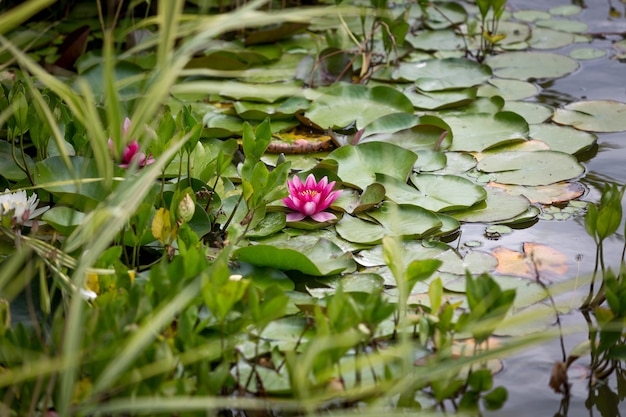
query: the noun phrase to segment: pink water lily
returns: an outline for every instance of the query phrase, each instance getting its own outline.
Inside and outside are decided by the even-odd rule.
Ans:
[[[127,168],[132,165],[135,161],[139,167],[143,167],[152,164],[155,160],[150,153],[147,157],[144,152],[139,152],[139,145],[136,139],[133,139],[124,149],[122,153],[122,159],[119,165],[122,168]],[[127,135],[130,129],[130,118],[126,117],[123,124],[122,131],[123,136]],[[113,141],[109,137],[108,144],[113,153],[115,148]]]
[[[307,178],[305,184],[295,175],[292,180],[287,181],[289,192],[289,196],[282,200],[285,205],[295,211],[287,214],[287,222],[293,222],[300,221],[307,217],[311,217],[314,221],[323,222],[336,219],[336,215],[324,211],[341,195],[341,190],[333,191],[335,185],[334,181],[329,183],[326,175],[318,183],[312,173]]]

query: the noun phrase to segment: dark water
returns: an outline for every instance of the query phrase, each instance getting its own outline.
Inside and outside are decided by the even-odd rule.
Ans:
[[[558,340],[554,341],[522,352],[504,361],[504,369],[495,379],[496,384],[507,386],[509,398],[503,410],[485,415],[510,416],[626,416],[626,380],[622,371],[621,376],[613,375],[604,386],[589,389],[586,368],[589,358],[582,358],[570,369],[571,397],[567,399],[551,390],[548,384],[553,363],[561,359],[561,350]],[[590,46],[607,50],[608,56],[600,59],[580,61],[581,66],[575,73],[550,83],[537,99],[541,100],[544,94],[550,103],[563,104],[573,100],[594,99],[609,99],[626,102],[626,64],[610,58],[612,54],[612,42],[626,37],[626,5],[618,0],[599,0],[576,1],[556,0],[509,0],[509,9],[514,10],[526,9],[543,10],[560,5],[575,4],[585,7],[582,13],[570,18],[588,23],[590,33],[620,33],[624,35],[608,35],[606,39],[595,39],[589,44],[577,44],[558,51],[567,54],[573,47]],[[496,241],[487,241],[483,248],[487,251],[500,245],[520,252],[522,242],[542,243],[556,248],[569,257],[568,280],[593,272],[595,244],[585,231],[582,218],[564,221],[541,221],[530,228],[517,231]],[[588,190],[582,199],[596,202],[605,183],[614,182],[622,185],[626,184],[626,132],[598,135],[598,148],[590,158],[583,161],[588,171],[581,181]],[[624,236],[606,242],[605,257],[614,270],[618,268]],[[575,310],[562,316],[564,328],[585,328],[585,320],[579,311]],[[565,337],[565,347],[568,352],[578,343],[588,338],[584,329]],[[468,226],[464,231],[465,235],[476,236],[482,233],[484,226]],[[560,297],[571,297],[575,305],[588,289],[584,288],[577,294],[565,294]],[[621,17],[609,17],[611,6],[621,13]],[[626,212],[626,198],[623,204]]]

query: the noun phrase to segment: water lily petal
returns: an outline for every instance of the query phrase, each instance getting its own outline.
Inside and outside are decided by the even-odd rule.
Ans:
[[[332,220],[335,220],[337,217],[333,214],[328,212],[322,211],[311,215],[312,219],[318,222],[324,222]]]
[[[291,212],[293,213],[288,213],[286,216],[286,221],[289,222],[295,222],[303,220],[306,216],[303,213],[299,212]]]
[[[310,202],[305,202],[301,210],[301,212],[305,214],[306,216],[310,216],[314,214],[319,211],[317,207],[318,207],[316,203],[314,202],[308,201]]]
[[[309,174],[304,185],[305,189],[314,190],[316,189],[317,183],[317,182],[313,174]]]

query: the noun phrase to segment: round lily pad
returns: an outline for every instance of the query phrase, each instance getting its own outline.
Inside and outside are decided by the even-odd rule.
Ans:
[[[453,135],[453,141],[449,150],[458,151],[472,151],[479,152],[494,147],[517,141],[522,141],[526,139],[528,132],[528,125],[522,117],[512,112],[499,112],[494,115],[482,113],[445,117],[444,120],[451,126]]]
[[[536,22],[536,26],[544,28],[548,28],[564,32],[573,33],[585,33],[588,29],[588,25],[585,23],[580,21],[560,19],[550,19],[546,20],[540,20]]]
[[[414,81],[416,86],[423,91],[435,91],[464,88],[475,86],[484,82],[490,78],[492,74],[489,67],[468,59],[462,58],[449,58],[441,59],[429,60],[417,63],[409,63],[401,64],[398,69],[394,72],[394,78],[398,80],[410,81]]]
[[[478,96],[491,96],[498,95],[507,100],[520,100],[535,96],[539,91],[539,87],[536,85],[526,81],[511,79],[500,79],[496,78],[489,81],[490,86],[486,85],[481,86],[478,91]]]
[[[543,141],[549,145],[551,150],[561,151],[566,153],[575,154],[579,153],[588,149],[596,142],[597,138],[595,135],[566,126],[559,126],[551,124],[543,124],[531,125],[529,135],[531,138]]]
[[[557,123],[572,126],[577,129],[596,132],[613,132],[626,131],[626,103],[610,100],[588,100],[586,101],[580,101],[568,104],[561,109],[557,109],[554,114],[552,119]]]
[[[606,51],[601,49],[590,47],[584,47],[575,49],[570,52],[569,56],[575,59],[582,60],[589,60],[594,59],[601,58],[607,55]]]
[[[543,122],[550,118],[553,113],[553,109],[546,105],[538,103],[522,101],[507,101],[504,106],[503,110],[507,111],[511,111],[520,115],[530,124],[538,124]]]
[[[468,222],[476,222],[480,223],[501,222],[511,219],[525,212],[529,205],[529,201],[525,197],[518,195],[511,195],[502,190],[492,187],[485,187],[487,194],[486,200],[468,209],[450,214],[459,221]]]
[[[573,16],[581,13],[582,9],[579,5],[563,5],[561,6],[556,6],[549,9],[549,13],[556,16]]]
[[[536,27],[532,30],[532,34],[529,43],[534,49],[557,49],[572,44],[574,41],[574,36],[570,33],[560,31],[541,27]]]
[[[495,75],[504,78],[511,78],[525,80],[533,78],[560,78],[576,70],[579,66],[578,62],[570,58],[563,55],[553,53],[529,51],[531,52],[511,52],[487,58],[486,62],[494,71]]]
[[[481,171],[490,174],[495,182],[522,185],[546,185],[575,178],[584,173],[584,167],[571,155],[562,152],[550,151],[538,151],[534,152],[499,152],[485,156],[476,167]]]

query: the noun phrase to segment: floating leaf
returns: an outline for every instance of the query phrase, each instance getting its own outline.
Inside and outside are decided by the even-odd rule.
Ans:
[[[529,41],[530,46],[535,49],[557,49],[572,44],[574,41],[574,36],[570,33],[539,27],[535,27],[532,31],[531,37]]]
[[[410,33],[406,36],[405,40],[415,48],[415,49],[429,51],[452,50],[460,50],[464,45],[464,41],[462,36],[451,30],[429,30],[427,31],[423,31],[415,35]]]
[[[338,165],[337,175],[341,178],[344,183],[362,189],[375,182],[377,173],[389,175],[402,181],[406,181],[417,158],[416,154],[399,146],[383,142],[368,142],[353,146],[345,146],[337,149],[328,155],[327,159],[336,161]]]
[[[554,114],[552,119],[557,123],[565,125],[570,125],[577,129],[596,132],[613,132],[626,131],[626,103],[610,100],[589,100],[585,101],[580,101],[568,104],[561,109],[557,109]]]
[[[534,152],[498,152],[484,157],[477,165],[477,169],[491,175],[495,182],[522,185],[546,185],[575,178],[584,173],[584,168],[572,155],[554,151],[538,151]]]
[[[489,67],[468,59],[458,58],[448,58],[446,59],[429,60],[416,63],[403,63],[394,71],[393,76],[395,79],[405,81],[414,81],[417,88],[423,91],[435,91],[465,88],[480,85],[491,77],[492,73]]]
[[[85,214],[69,207],[59,206],[54,206],[43,214],[42,219],[44,221],[62,234],[69,235],[77,226],[81,224],[85,216]]]
[[[352,242],[366,244],[379,244],[384,236],[395,236],[416,239],[435,231],[442,226],[442,222],[431,212],[418,206],[402,204],[398,205],[386,201],[381,208],[368,214],[376,223],[363,220],[359,218],[346,215],[335,225],[336,231],[342,238]]]
[[[562,77],[576,70],[580,66],[576,61],[568,57],[556,53],[532,52],[512,52],[488,57],[486,63],[491,66],[496,76],[504,78],[511,78],[525,80],[532,78],[557,78]]]
[[[579,5],[563,5],[561,6],[556,6],[549,9],[548,12],[553,15],[566,17],[567,16],[573,16],[581,13],[582,9]]]
[[[503,191],[493,187],[486,187],[487,199],[473,207],[465,210],[449,214],[460,221],[467,222],[481,222],[485,223],[492,222],[502,222],[513,218],[525,212],[528,208],[529,202],[525,197],[517,195],[517,196],[507,194]]]
[[[445,116],[444,121],[448,123],[452,129],[453,137],[453,141],[450,150],[457,151],[470,151],[479,152],[490,148],[517,141],[522,141],[526,139],[528,132],[528,125],[522,117],[512,112],[499,112],[494,115],[482,113],[451,116]]]
[[[532,102],[520,101],[507,101],[502,109],[506,111],[511,111],[520,115],[526,120],[529,125],[542,123],[551,117],[553,113],[553,109],[546,105]],[[530,126],[531,130],[532,133],[532,126]]]
[[[534,84],[525,81],[509,79],[500,79],[496,78],[489,81],[490,85],[484,85],[480,87],[477,94],[480,96],[487,96],[487,97],[496,95],[500,96],[506,100],[520,100],[534,96],[539,92],[539,88]]]
[[[510,185],[495,183],[489,183],[490,187],[500,188],[513,195],[524,195],[531,203],[548,204],[546,205],[563,203],[577,198],[583,195],[585,191],[584,186],[576,182],[561,182],[559,183],[541,186],[530,186]]]
[[[413,106],[409,99],[400,92],[393,88],[385,86],[378,86],[370,88],[362,85],[352,85],[340,84],[325,88],[321,88],[309,93],[313,103],[305,114],[306,118],[323,129],[332,128],[344,128],[354,124],[356,129],[360,129],[375,120],[385,115],[393,113],[413,113]]]
[[[498,247],[491,252],[498,260],[498,265],[495,270],[500,274],[517,276],[523,278],[536,279],[538,275],[543,279],[552,279],[561,277],[568,271],[567,256],[556,249],[546,245],[527,242],[523,244],[523,252],[514,251],[504,247]]]
[[[570,51],[569,56],[572,58],[580,60],[588,60],[601,58],[607,55],[607,51],[606,50],[590,47],[584,47],[578,48]]]
[[[302,242],[295,239],[273,245],[261,244],[239,248],[232,253],[240,260],[257,266],[270,267],[286,271],[296,270],[309,275],[319,276],[335,274],[354,267],[354,263],[349,253],[345,253],[333,243],[325,239],[319,239],[313,244],[307,240]]]
[[[558,126],[550,124],[539,124],[530,126],[529,136],[534,139],[540,140],[548,144],[551,150],[559,151],[571,154],[577,154],[587,150],[596,143],[597,137],[595,135],[566,126]]]

